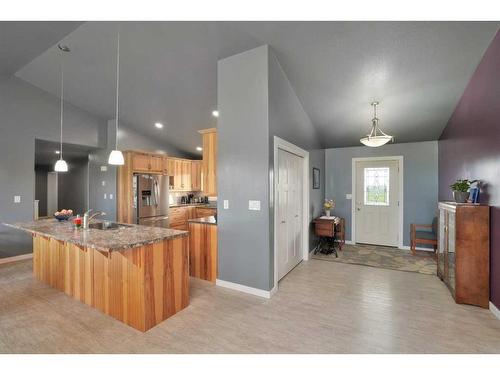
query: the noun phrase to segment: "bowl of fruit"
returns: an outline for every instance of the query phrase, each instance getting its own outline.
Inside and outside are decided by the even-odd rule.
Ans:
[[[67,209],[63,209],[63,210],[55,212],[54,215],[55,218],[59,221],[65,221],[69,219],[69,218],[73,216],[73,212],[71,209],[65,210]]]

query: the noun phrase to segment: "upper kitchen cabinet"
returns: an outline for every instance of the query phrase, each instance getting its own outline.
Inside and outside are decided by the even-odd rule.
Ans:
[[[177,191],[201,191],[201,161],[177,158],[168,158],[167,163],[170,177],[170,190]]]
[[[201,182],[202,174],[202,161],[200,160],[193,160],[191,163],[191,179],[192,191],[201,191],[202,189],[202,180]]]
[[[164,173],[164,164],[163,159],[164,161],[165,156],[140,152],[132,152],[132,168],[134,172],[145,172]]]
[[[203,193],[209,196],[217,196],[217,174],[216,170],[217,154],[217,133],[216,128],[210,128],[208,129],[199,130],[199,132],[203,137],[203,150],[202,173],[202,187]]]

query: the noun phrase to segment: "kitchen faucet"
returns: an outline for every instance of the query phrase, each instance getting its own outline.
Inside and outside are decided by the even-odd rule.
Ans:
[[[93,210],[94,209],[90,209],[84,213],[83,222],[83,229],[88,229],[90,221],[95,217],[100,215],[105,217],[106,213],[102,211],[98,211],[94,213],[91,216],[90,214]]]

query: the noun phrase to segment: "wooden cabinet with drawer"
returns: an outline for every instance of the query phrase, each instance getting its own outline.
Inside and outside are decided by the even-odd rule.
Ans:
[[[171,207],[169,210],[169,227],[172,229],[187,230],[187,221],[189,218],[189,207]]]
[[[198,218],[210,216],[214,216],[217,212],[218,211],[214,208],[200,207],[196,207],[196,218]]]

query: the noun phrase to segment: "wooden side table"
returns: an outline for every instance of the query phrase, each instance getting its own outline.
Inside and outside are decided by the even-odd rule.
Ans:
[[[313,222],[315,226],[315,234],[320,238],[320,242],[313,252],[322,251],[323,246],[327,245],[329,250],[326,251],[330,253],[334,252],[337,257],[335,246],[336,244],[341,252],[342,248],[345,243],[345,220],[342,218],[340,218],[340,222],[336,225],[333,219],[323,219],[319,217],[315,219],[314,218]]]

